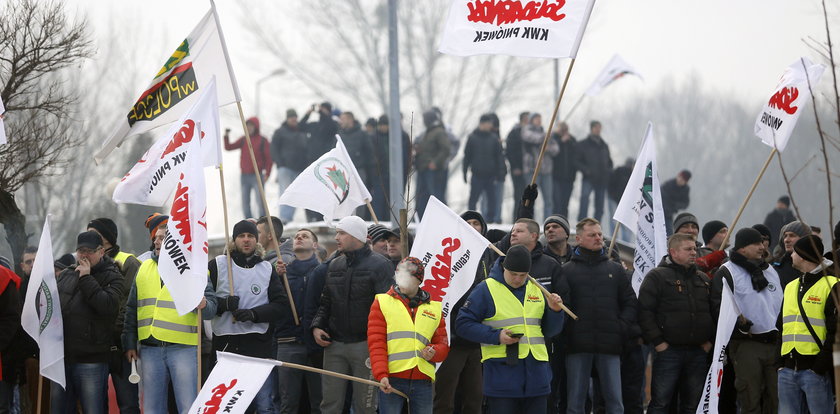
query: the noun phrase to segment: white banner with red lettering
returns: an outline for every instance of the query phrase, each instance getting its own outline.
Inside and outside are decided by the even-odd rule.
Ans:
[[[233,414],[244,413],[268,377],[275,365],[282,365],[282,363],[218,351],[216,364],[188,412],[192,414]]]
[[[526,57],[551,58],[575,57],[592,10],[595,0],[515,0],[509,1],[487,0],[453,0],[444,29],[439,51],[443,53],[461,56],[468,56],[484,54],[497,54]]]
[[[183,315],[194,310],[204,296],[207,281],[208,243],[206,213],[207,206],[205,180],[201,158],[194,155],[201,153],[201,140],[192,140],[187,147],[189,154],[186,158],[188,165],[180,174],[167,225],[167,233],[161,247],[158,270],[163,282],[168,288],[179,314]]]
[[[728,283],[723,283],[722,297],[713,352],[713,359],[703,389],[703,394],[697,407],[696,414],[701,414],[718,413],[718,404],[723,373],[723,368],[726,356],[726,350],[734,327],[740,311],[734,299]]]
[[[201,145],[201,154],[204,166],[218,166],[221,160],[219,115],[215,83],[214,77],[201,92],[194,105],[175,123],[167,130],[130,170],[116,187],[112,199],[118,203],[129,203],[156,206],[161,206],[165,204],[179,180],[180,172],[184,170],[187,163],[188,144],[198,135],[205,144]],[[199,122],[202,129],[200,135],[197,127]]]
[[[453,306],[463,297],[473,284],[481,257],[489,245],[489,241],[458,215],[432,195],[429,200],[421,222],[417,228],[416,237],[410,255],[421,260],[425,267],[425,274],[421,288],[429,293],[432,300],[442,302],[442,310],[445,320],[448,337],[451,330],[451,326],[449,314]]]
[[[784,150],[801,113],[803,108],[810,99],[810,90],[816,87],[825,69],[825,65],[812,63],[808,58],[802,57],[787,67],[772,95],[757,117],[754,130],[755,134],[764,143],[772,148],[774,147],[780,152]]]

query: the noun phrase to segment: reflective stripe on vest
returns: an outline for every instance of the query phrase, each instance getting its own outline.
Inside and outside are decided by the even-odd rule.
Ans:
[[[433,301],[422,304],[417,308],[414,320],[413,321],[404,303],[399,299],[387,294],[378,294],[376,297],[385,320],[387,329],[388,373],[404,372],[417,366],[420,371],[434,380],[435,376],[435,365],[420,356],[420,351],[429,345],[436,329],[440,324],[442,313],[442,302]]]
[[[198,341],[197,329],[198,317],[194,311],[181,316],[175,308],[174,302],[167,288],[161,285],[157,262],[150,259],[142,263],[136,277],[137,305],[138,337],[141,340],[153,337],[158,340],[173,343],[188,345],[197,345]]]
[[[800,279],[792,280],[785,288],[782,312],[782,338],[781,355],[786,355],[795,350],[801,355],[815,355],[819,353],[821,344],[825,341],[826,336],[825,311],[825,304],[830,294],[832,288],[839,280],[833,276],[825,276],[815,283],[802,297],[802,306],[810,323],[820,342],[818,343],[808,329],[800,312],[798,295],[800,287]]]
[[[541,323],[545,308],[545,300],[539,287],[531,281],[526,284],[524,305],[513,294],[508,287],[494,279],[486,279],[486,283],[494,303],[496,312],[493,316],[482,321],[483,324],[495,329],[509,329],[516,333],[524,333],[518,344],[519,359],[524,359],[531,353],[537,361],[548,361],[546,342],[541,330]],[[491,358],[506,358],[506,345],[481,344],[482,362]]]

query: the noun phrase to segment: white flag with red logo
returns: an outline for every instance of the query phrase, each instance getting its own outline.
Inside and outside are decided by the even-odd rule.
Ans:
[[[416,237],[410,255],[421,260],[425,267],[425,274],[421,288],[429,293],[432,300],[442,302],[442,313],[445,319],[448,338],[451,330],[450,313],[453,306],[465,295],[472,285],[483,254],[491,243],[458,215],[432,195],[428,201],[427,206],[417,230]]]
[[[726,357],[726,350],[738,316],[741,313],[730,289],[728,283],[723,283],[722,297],[713,352],[712,355],[712,363],[709,369],[703,390],[703,394],[696,410],[696,414],[701,414],[718,413],[718,405],[724,364]]]
[[[202,142],[200,155],[204,166],[218,166],[221,161],[219,114],[214,80],[211,79],[192,107],[162,135],[122,179],[115,189],[112,199],[118,203],[129,203],[156,206],[161,206],[165,204],[179,180],[180,172],[184,170],[187,163],[188,148],[193,139],[199,137]],[[201,128],[200,134],[197,126],[200,122]]]
[[[94,158],[98,164],[127,138],[176,121],[194,102],[198,93],[206,88],[214,77],[218,80],[217,98],[218,104],[225,105],[241,101],[240,95],[214,5],[211,0],[211,8],[169,57],[149,84],[122,117],[112,135],[106,141]],[[184,29],[182,20],[178,17],[172,17],[172,27],[178,26]],[[164,13],[163,17],[171,16]]]
[[[585,94],[589,96],[596,96],[605,88],[617,80],[627,75],[635,75],[642,79],[643,79],[640,73],[620,56],[616,53],[611,59],[598,75],[598,76],[586,91]]]
[[[206,194],[204,173],[201,159],[193,154],[186,158],[188,165],[180,174],[171,208],[167,225],[167,233],[161,247],[158,269],[162,280],[169,290],[179,314],[183,315],[194,310],[204,296],[204,291],[207,284],[208,242],[206,215]],[[188,151],[194,154],[201,152],[201,140],[192,140],[188,146]]]
[[[444,29],[439,51],[443,53],[461,56],[468,56],[484,54],[497,54],[526,57],[553,58],[575,58],[595,0],[518,0],[507,1],[485,0],[453,0]]]
[[[218,351],[216,364],[188,412],[190,414],[235,414],[244,413],[261,388],[274,367],[282,364],[281,362],[249,357],[236,354]]]
[[[757,117],[754,130],[755,134],[764,143],[772,148],[774,147],[780,152],[784,150],[801,113],[803,108],[811,98],[810,89],[816,87],[825,69],[825,65],[812,63],[808,58],[802,57],[787,67],[773,93]]]

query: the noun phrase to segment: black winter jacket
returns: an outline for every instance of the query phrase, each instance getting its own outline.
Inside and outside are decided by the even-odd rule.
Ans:
[[[554,158],[552,174],[555,180],[570,182],[575,181],[577,170],[577,141],[574,136],[570,136],[569,141],[563,142],[559,134],[553,133],[552,138],[559,144],[559,152]]]
[[[610,174],[613,168],[613,164],[608,146],[602,138],[591,135],[577,144],[577,164],[578,170],[582,172],[583,178],[589,181],[596,186],[600,187],[604,187],[608,185]]]
[[[115,262],[109,256],[103,256],[99,263],[92,267],[90,275],[80,277],[75,267],[65,269],[58,277],[57,288],[59,292],[64,329],[65,361],[72,363],[100,363],[109,361],[109,353],[114,337],[118,337],[120,333],[115,333],[116,320],[120,310],[120,304],[125,289],[123,276]]]
[[[367,337],[367,323],[370,309],[376,294],[387,292],[393,283],[394,268],[390,260],[379,254],[374,254],[367,244],[359,250],[344,253],[330,262],[327,272],[325,284],[320,301],[320,305],[312,323],[312,328],[321,328],[334,340],[347,343],[365,341]]]
[[[778,274],[779,276],[782,289],[789,283],[797,278],[801,275],[801,272],[793,268],[791,253],[786,252],[783,256],[773,261],[772,265]]]
[[[300,124],[294,128],[290,126],[284,121],[280,128],[275,131],[272,137],[271,144],[271,156],[278,168],[283,167],[291,169],[298,172],[302,171],[308,165],[307,150],[307,134]]]
[[[345,129],[341,129],[339,133],[353,164],[368,188],[372,188],[371,181],[374,177],[375,169],[374,149],[370,135],[363,131],[359,123],[355,122],[352,128]]]
[[[676,181],[676,178],[672,178],[664,183],[661,187],[662,204],[665,216],[669,217],[679,211],[688,208],[690,201],[690,189],[689,185],[679,186]]]
[[[464,151],[464,155],[462,163],[462,170],[466,181],[468,168],[472,170],[472,174],[476,176],[487,177],[494,177],[503,180],[506,172],[506,165],[504,159],[503,151],[499,136],[492,132],[486,132],[476,129],[469,136]]]
[[[563,336],[566,342],[568,353],[595,353],[620,355],[626,340],[639,335],[637,321],[638,301],[623,267],[606,256],[606,249],[595,252],[578,247],[574,251],[571,261],[562,266],[563,276],[560,280],[559,293],[566,305],[578,315],[579,320],[569,320],[564,330]]]
[[[521,126],[518,124],[512,128],[512,129],[507,136],[506,141],[505,152],[511,171],[518,169],[519,170],[523,170],[523,142],[521,136]]]
[[[715,333],[715,323],[711,315],[711,282],[707,275],[697,269],[695,264],[688,268],[674,263],[669,256],[665,256],[659,265],[647,274],[640,288],[639,297],[639,321],[645,342],[655,346],[665,342],[671,345],[701,345],[706,342],[713,342]]]
[[[305,130],[311,135],[307,143],[307,164],[312,163],[322,155],[334,148],[336,144],[335,136],[338,131],[338,124],[334,121],[330,115],[326,115],[322,113],[319,114],[319,121],[315,122],[308,122],[310,114],[308,113],[299,121],[301,125],[304,125]]]

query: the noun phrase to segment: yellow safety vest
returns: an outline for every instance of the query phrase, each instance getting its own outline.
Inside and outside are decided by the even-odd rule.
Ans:
[[[134,255],[120,251],[115,255],[114,260],[119,266],[120,270],[122,271],[125,261],[130,257],[134,257]]]
[[[387,336],[388,368],[390,373],[404,372],[418,366],[420,371],[434,380],[435,376],[435,365],[420,356],[420,351],[430,344],[436,330],[440,324],[442,316],[442,302],[434,301],[421,304],[416,311],[415,319],[413,321],[406,307],[399,299],[387,294],[378,294],[376,296],[387,326]]]
[[[486,283],[494,303],[496,312],[492,317],[486,319],[481,323],[495,329],[509,329],[515,333],[524,333],[518,344],[519,359],[524,359],[531,353],[537,361],[548,361],[548,355],[545,338],[541,330],[541,323],[545,306],[545,300],[540,289],[532,282],[528,282],[526,286],[524,306],[514,295],[508,287],[492,278],[487,278]],[[481,344],[482,362],[491,358],[506,358],[506,345]]]
[[[809,331],[800,312],[798,295],[800,284],[799,278],[787,284],[784,293],[784,299],[782,311],[783,321],[781,355],[786,355],[795,350],[801,355],[817,355],[820,350],[820,345],[824,343],[826,336],[825,318],[824,314],[826,301],[834,284],[838,282],[838,278],[831,276],[826,276],[817,281],[802,297],[802,306],[812,327],[821,342],[817,343]]]
[[[156,261],[149,259],[142,263],[136,278],[138,336],[141,341],[151,336],[160,341],[188,345],[198,345],[197,327],[198,319],[196,312],[191,312],[182,316],[178,314],[173,300],[166,286],[161,286],[161,281],[158,271],[158,265]]]

